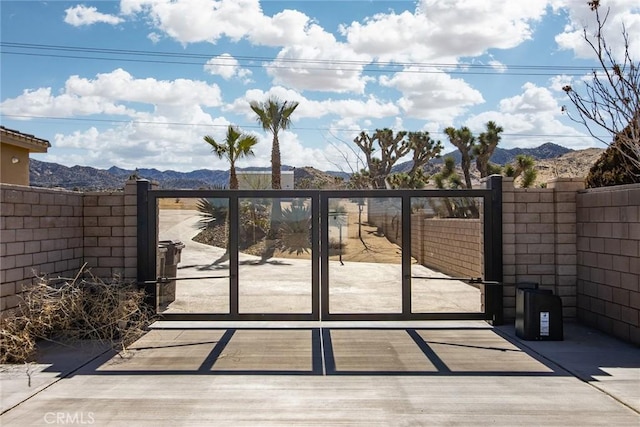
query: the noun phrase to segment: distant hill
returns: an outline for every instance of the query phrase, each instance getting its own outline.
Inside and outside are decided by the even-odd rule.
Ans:
[[[132,175],[158,182],[160,189],[200,189],[223,188],[227,186],[229,178],[228,171],[203,169],[190,172],[162,171],[150,169],[127,170],[114,166],[106,170],[83,166],[68,167],[54,163],[49,163],[30,159],[30,175],[31,185],[41,187],[57,187],[74,190],[87,191],[118,190],[122,189],[126,180]],[[539,183],[548,177],[561,176],[571,176],[584,177],[602,149],[592,149],[575,151],[552,143],[546,143],[539,147],[526,149],[517,148],[511,149],[496,148],[491,162],[502,165],[512,162],[518,154],[530,155],[538,160],[537,167],[540,171]],[[294,179],[296,188],[338,188],[340,184],[336,177],[348,182],[350,174],[343,172],[330,171],[324,172],[312,167],[295,168],[283,165],[283,170],[294,170]],[[435,159],[424,169],[429,174],[438,173],[443,159]],[[401,172],[410,170],[411,161],[395,166],[393,172]],[[271,170],[267,167],[238,168],[238,170]],[[444,156],[452,155],[459,165],[460,153],[456,151]],[[472,168],[475,174],[475,163]]]
[[[497,146],[490,160],[491,162],[499,165],[503,165],[511,163],[515,160],[518,155],[522,154],[531,156],[538,160],[556,158],[573,151],[571,149],[549,142],[534,148],[522,148],[504,149]],[[460,165],[461,159],[460,151],[456,150],[445,154],[438,159],[434,159],[429,166],[425,168],[427,173],[433,173],[435,169],[439,169],[441,163],[443,163],[445,157],[453,157],[456,164]],[[393,169],[394,172],[408,172],[411,168],[412,162],[405,162],[395,166]],[[475,170],[475,162],[473,167]]]
[[[88,191],[101,191],[122,189],[126,180],[135,174],[140,178],[157,182],[160,189],[202,189],[223,188],[228,185],[229,177],[229,171],[203,169],[190,172],[162,171],[150,169],[127,170],[114,166],[106,170],[80,166],[69,167],[53,163],[49,163],[30,159],[30,181],[32,186],[52,188],[57,187],[73,190]],[[348,175],[340,172],[326,173],[310,167],[296,169],[288,166],[283,166],[283,170],[294,170],[294,178],[297,183],[306,178],[313,185],[320,185],[331,186],[334,181],[333,176],[340,176],[344,179],[348,179]],[[267,167],[251,167],[247,168],[238,168],[238,171],[248,171],[271,170]]]

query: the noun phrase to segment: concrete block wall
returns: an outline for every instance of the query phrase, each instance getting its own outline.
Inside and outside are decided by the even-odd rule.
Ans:
[[[483,227],[480,219],[434,218],[428,218],[422,213],[412,214],[411,231],[412,237],[411,254],[420,264],[452,276],[467,277],[483,277]],[[398,245],[402,245],[402,235],[401,213],[398,207],[398,202],[392,202],[382,199],[369,199],[367,221],[380,229],[388,240]]]
[[[577,265],[578,272],[577,289],[577,315],[581,321],[627,341],[640,345],[640,184],[586,190],[577,194],[578,215],[577,220],[577,244],[578,248]]]
[[[55,277],[74,277],[82,264],[83,242],[83,194],[62,190],[41,189],[32,187],[1,184],[0,189],[0,222],[0,249],[2,262],[0,268],[1,312],[17,307],[19,300],[18,293],[33,283],[34,278],[44,275]]]
[[[567,178],[558,178],[549,182],[547,188],[538,188],[528,189],[514,188],[513,179],[503,177],[503,274],[504,316],[508,319],[515,319],[515,285],[520,282],[538,282],[543,289],[550,289],[563,300],[563,315],[570,318],[576,316],[577,249],[576,244],[576,192],[584,187],[583,179]]]
[[[385,237],[390,241],[398,245],[402,245],[402,220],[401,216],[400,199],[395,199],[392,201],[388,199],[383,199],[369,198],[367,201],[367,222],[371,225],[375,226],[384,233]]]
[[[91,273],[97,277],[106,278],[120,278],[131,281],[137,277],[137,210],[136,181],[128,181],[125,186],[124,191],[112,192],[93,192],[85,193],[83,198],[84,214],[84,260],[91,269]]]
[[[0,282],[1,314],[17,307],[23,287],[31,284],[39,276],[73,278],[85,263],[93,275],[105,279],[117,277],[127,280],[135,280],[137,273],[137,231],[136,184],[133,180],[126,184],[124,192],[104,193],[82,193],[60,190],[0,184],[0,249],[1,253]]]
[[[462,219],[428,218],[419,214],[412,214],[412,256],[421,264],[452,276],[465,277],[480,277],[484,276],[483,267],[483,236],[482,223],[480,219]]]

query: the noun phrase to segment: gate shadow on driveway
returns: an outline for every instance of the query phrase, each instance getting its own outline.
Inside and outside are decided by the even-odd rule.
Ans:
[[[124,357],[110,355],[77,371],[74,375],[305,375],[328,376],[332,375],[381,376],[533,376],[568,375],[564,370],[492,328],[454,328],[450,329],[400,328],[351,328],[315,328],[265,329],[243,328],[209,329],[154,329],[131,346]]]

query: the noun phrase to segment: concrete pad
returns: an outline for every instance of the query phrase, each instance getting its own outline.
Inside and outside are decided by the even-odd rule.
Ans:
[[[434,354],[442,363],[443,368],[453,373],[466,372],[484,372],[498,374],[506,372],[510,375],[516,373],[552,373],[553,369],[547,366],[500,336],[492,330],[464,330],[448,329],[446,330],[418,330],[417,332]]]
[[[120,357],[115,357],[96,370],[109,371],[119,370],[126,371],[176,371],[197,372],[210,354],[212,349],[220,340],[225,332],[220,330],[152,330],[134,344]]]
[[[564,341],[526,341],[516,337],[513,325],[500,326],[498,330],[508,336],[521,347],[530,350],[555,363],[575,376],[632,408],[640,413],[640,348],[624,342],[591,328],[586,327],[574,322],[564,322]]]
[[[327,368],[333,373],[343,374],[367,372],[373,375],[399,373],[411,373],[434,372],[438,371],[416,344],[406,330],[385,330],[338,329],[326,331],[324,345],[328,347],[327,338],[330,338],[333,366]]]
[[[348,374],[327,372],[308,374],[308,350],[314,347],[314,337],[327,336],[310,330],[237,330],[235,349],[227,358],[217,358],[210,369],[180,372],[171,364],[162,365],[167,345],[208,345],[212,352],[201,351],[201,367],[214,360],[209,356],[226,341],[221,355],[233,348],[234,336],[215,344],[208,342],[226,330],[158,331],[135,344],[139,355],[114,362],[118,356],[102,356],[0,416],[2,426],[48,425],[57,414],[101,426],[120,426],[231,425],[235,426],[274,425],[594,425],[638,426],[640,416],[637,412],[549,360],[529,355],[545,368],[544,372],[522,371],[522,361],[501,350],[520,350],[524,359],[531,349],[485,329],[471,328],[458,331],[419,330],[419,335],[449,368],[465,358],[483,365],[500,353],[505,358],[495,362],[491,372],[467,371],[466,364],[457,372],[432,363],[429,372],[408,373],[422,357],[426,365],[433,360],[406,330],[381,330],[343,329],[330,331],[336,361],[356,362],[355,355],[363,353],[362,363],[369,363],[373,371]],[[287,366],[306,370],[268,373],[266,368]],[[214,371],[223,362],[242,369],[234,373],[227,370]],[[258,346],[274,341],[272,348],[260,351]],[[140,354],[147,360],[147,371],[140,362]],[[368,356],[380,354],[380,362]],[[196,356],[188,353],[187,360]]]
[[[215,372],[258,372],[266,374],[274,374],[287,372],[314,373],[313,357],[320,357],[319,339],[317,341],[317,348],[314,348],[313,330],[273,330],[263,329],[261,330],[236,330],[217,358],[211,369]]]
[[[97,357],[112,349],[107,344],[95,341],[80,341],[70,344],[57,343],[46,341],[42,341],[37,344],[37,351],[34,362],[22,364],[0,364],[0,414],[4,412],[35,395]]]

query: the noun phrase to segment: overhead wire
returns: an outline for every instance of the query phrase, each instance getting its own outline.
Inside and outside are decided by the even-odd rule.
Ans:
[[[275,69],[298,68],[315,71],[349,71],[414,73],[425,74],[446,72],[452,74],[541,76],[562,74],[572,76],[582,75],[593,70],[589,67],[570,65],[513,65],[501,64],[497,67],[491,64],[419,62],[381,62],[374,59],[369,61],[359,60],[315,59],[238,55],[223,57],[218,54],[206,54],[160,51],[149,51],[49,44],[24,43],[0,41],[0,54],[75,59],[154,63],[182,65],[197,65],[238,66],[246,68],[268,68]],[[226,124],[199,124],[176,122],[70,117],[24,115],[0,113],[1,116],[28,119],[86,121],[104,123],[123,123],[157,125],[219,127],[226,127]],[[590,138],[590,136],[583,136],[560,134],[505,134],[504,136],[553,138]],[[295,127],[299,130],[330,130],[326,129]],[[245,124],[243,128],[262,128],[257,125]],[[353,129],[344,129],[330,128],[337,131],[349,131]],[[434,134],[445,134],[442,132],[430,132]],[[239,63],[229,63],[232,59]],[[273,65],[279,63],[285,65]]]
[[[593,70],[589,67],[570,65],[530,65],[455,63],[384,61],[374,59],[368,60],[357,60],[277,57],[237,55],[222,58],[220,54],[206,54],[157,51],[148,51],[91,47],[22,43],[1,41],[2,54],[13,55],[75,59],[171,64],[176,65],[195,65],[238,66],[246,68],[259,68],[282,69],[293,68],[316,71],[354,71],[372,73],[386,73],[390,72],[428,74],[447,72],[449,74],[503,75],[528,76],[549,76],[561,74],[572,76],[580,76]],[[238,62],[230,63],[230,59]]]
[[[0,113],[0,116],[19,119],[37,119],[48,120],[71,121],[80,121],[106,123],[139,124],[164,126],[164,125],[192,127],[227,128],[229,124],[207,124],[195,123],[173,122],[167,122],[136,120],[113,119],[99,118],[67,117],[25,115]],[[539,134],[507,133],[502,132],[501,136],[508,136],[534,138],[585,138],[589,139],[593,136],[587,135],[551,134]],[[355,131],[351,128],[340,128],[330,127],[332,128],[295,126],[291,129],[306,131],[338,131],[342,132]],[[255,124],[239,124],[238,126],[243,129],[247,128],[262,130],[262,126]],[[445,135],[444,131],[429,131],[429,134],[436,135]]]

